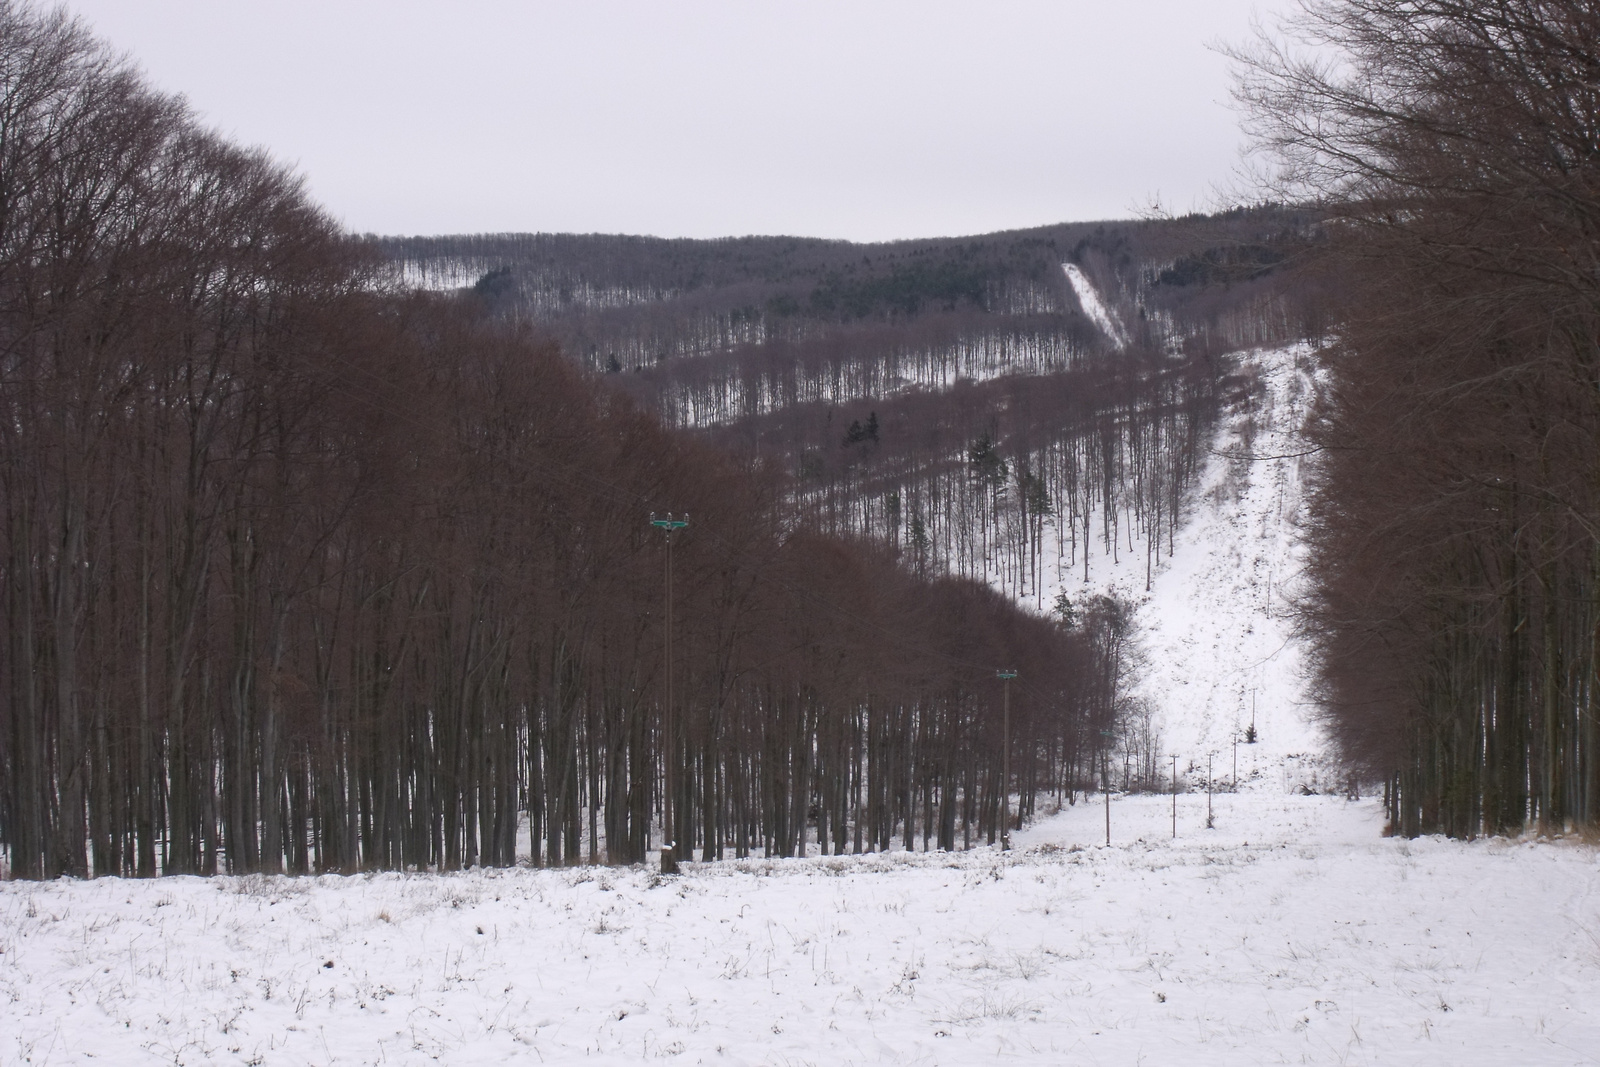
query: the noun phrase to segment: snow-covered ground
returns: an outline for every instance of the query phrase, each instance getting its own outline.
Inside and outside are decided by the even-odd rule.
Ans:
[[[1517,1065],[1600,1063],[1600,863],[1592,846],[1383,839],[1375,802],[1260,792],[1216,797],[1216,829],[1205,830],[1205,795],[1179,795],[1178,838],[1172,839],[1168,796],[1113,799],[1110,849],[1100,801],[1083,802],[1020,833],[1015,850],[699,864],[666,881],[644,868],[480,871],[452,875],[68,881],[0,884],[0,1064],[225,1064],[628,1063],[659,1059],[688,1064],[1222,1064],[1293,1063]]]

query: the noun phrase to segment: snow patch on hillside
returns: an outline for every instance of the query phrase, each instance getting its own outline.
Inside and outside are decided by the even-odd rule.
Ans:
[[[1303,552],[1297,529],[1302,495],[1305,447],[1301,433],[1314,388],[1309,349],[1295,348],[1257,353],[1245,367],[1258,373],[1261,386],[1256,403],[1234,413],[1221,429],[1196,492],[1196,504],[1178,536],[1175,551],[1139,611],[1149,663],[1141,692],[1163,709],[1167,742],[1178,753],[1218,752],[1231,760],[1232,740],[1244,738],[1253,720],[1259,743],[1239,746],[1239,776],[1292,787],[1313,770],[1312,764],[1283,766],[1287,758],[1320,754],[1325,743],[1313,723],[1301,644],[1293,635],[1289,609],[1302,568]]]
[[[1126,332],[1118,319],[1101,299],[1093,284],[1081,268],[1074,264],[1064,263],[1062,268],[1084,312],[1118,349],[1125,348],[1129,342]]]
[[[1096,541],[1088,579],[1071,566],[1057,574],[1036,600],[1047,606],[1062,591],[1076,604],[1095,594],[1110,594],[1134,605],[1146,662],[1134,694],[1156,708],[1165,750],[1180,758],[1180,770],[1204,774],[1207,754],[1214,754],[1213,778],[1233,782],[1233,739],[1239,738],[1237,775],[1242,786],[1284,790],[1328,787],[1324,739],[1314,722],[1302,646],[1293,636],[1289,605],[1297,589],[1303,555],[1297,529],[1305,470],[1303,427],[1315,389],[1314,352],[1307,346],[1251,352],[1241,358],[1241,371],[1260,381],[1252,400],[1225,414],[1172,544],[1173,552],[1147,571],[1150,546],[1124,529],[1115,559]],[[1244,743],[1253,720],[1258,743]]]

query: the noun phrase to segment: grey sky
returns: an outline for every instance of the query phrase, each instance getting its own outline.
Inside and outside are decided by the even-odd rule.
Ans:
[[[318,200],[353,230],[392,233],[507,231],[622,232],[701,237],[764,232],[870,239],[963,234],[1071,220],[1129,216],[1157,199],[1174,211],[1205,207],[1236,165],[1239,136],[1227,100],[1226,62],[1205,46],[1246,37],[1252,14],[1284,9],[1288,0],[948,0],[776,3],[757,0],[569,0],[564,3],[454,0],[67,0],[104,38],[132,54],[159,88],[184,93],[209,124],[300,168]]]

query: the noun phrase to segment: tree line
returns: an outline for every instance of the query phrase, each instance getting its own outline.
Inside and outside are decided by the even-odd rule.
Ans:
[[[1061,273],[1062,262],[1078,264],[1157,346],[1203,335],[1211,347],[1273,343],[1259,327],[1277,317],[1297,327],[1306,314],[1299,283],[1281,269],[1317,238],[1317,213],[1270,204],[1213,215],[1112,223],[1072,223],[980,236],[868,244],[783,237],[676,240],[611,235],[493,234],[375,238],[399,277],[428,288],[477,288],[500,317],[538,322],[589,368],[634,374],[670,394],[674,378],[702,358],[772,345],[805,346],[812,361],[830,348],[859,349],[866,360],[912,346],[894,335],[936,320],[952,338],[1005,336],[1018,328],[1012,317],[1031,317],[1027,332],[1049,329],[1068,347],[1093,339],[1079,319],[1077,302]]]
[[[998,837],[1002,796],[1017,795],[1025,817],[1040,793],[1084,790],[1100,774],[1128,676],[1130,632],[1115,604],[1092,602],[1069,618],[1028,613],[977,580],[919,572],[883,545],[807,527],[781,466],[683,436],[529,329],[489,316],[478,298],[396,290],[379,251],[340,232],[283,167],[212,134],[65,14],[0,0],[0,848],[14,877],[335,871],[640,860],[666,837],[699,857],[966,845]],[[689,515],[672,548],[671,701],[668,707],[664,537],[651,515]],[[1015,671],[1010,753],[1001,753],[999,667]]]
[[[1401,834],[1555,833],[1600,822],[1600,330],[1600,9],[1576,0],[1315,0],[1280,35],[1240,54],[1240,91],[1258,139],[1290,195],[1319,198],[1331,215],[1324,290],[1337,296],[1338,328],[1324,357],[1330,386],[1312,436],[1319,450],[1303,628],[1315,644],[1327,721],[1351,766],[1385,783],[1391,828]]]

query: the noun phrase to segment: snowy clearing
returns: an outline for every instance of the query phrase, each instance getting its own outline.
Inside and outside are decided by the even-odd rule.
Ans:
[[[1587,845],[1381,839],[1375,802],[1255,793],[1216,797],[1216,830],[1204,830],[1205,795],[1179,795],[1179,839],[1170,841],[1170,797],[1113,799],[1111,848],[1103,848],[1104,810],[1094,799],[1020,833],[1017,849],[720,863],[664,881],[645,868],[481,871],[447,875],[6,883],[0,892],[0,1063],[623,1063],[655,1058],[710,1064],[1190,1063],[1581,1064],[1600,1054],[1600,860]]]
[[[1195,493],[1196,502],[1177,536],[1176,547],[1139,609],[1138,619],[1149,665],[1139,690],[1165,713],[1165,737],[1171,751],[1200,762],[1207,751],[1217,752],[1219,774],[1228,774],[1231,741],[1242,737],[1254,718],[1261,743],[1239,748],[1241,778],[1291,757],[1321,752],[1325,743],[1312,723],[1300,646],[1293,634],[1288,604],[1295,595],[1303,561],[1297,526],[1301,506],[1305,441],[1300,434],[1315,392],[1310,349],[1299,347],[1255,352],[1245,367],[1257,375],[1262,387],[1256,408],[1234,412],[1221,426]],[[1302,771],[1315,776],[1314,764]]]
[[[1059,571],[1039,596],[1043,605],[1063,591],[1075,602],[1106,592],[1134,605],[1145,663],[1133,692],[1157,712],[1163,752],[1178,755],[1180,773],[1204,775],[1208,753],[1215,754],[1215,778],[1232,781],[1233,742],[1238,739],[1238,778],[1248,786],[1282,790],[1303,783],[1323,787],[1331,769],[1323,754],[1325,743],[1312,715],[1302,648],[1294,637],[1289,609],[1303,566],[1299,529],[1305,471],[1303,426],[1315,392],[1315,363],[1311,349],[1304,345],[1246,353],[1240,367],[1260,382],[1255,401],[1224,413],[1169,554],[1163,554],[1147,581],[1148,543],[1139,536],[1115,557],[1096,553],[1087,582],[1073,566]],[[1252,721],[1258,730],[1258,744],[1242,744]]]

